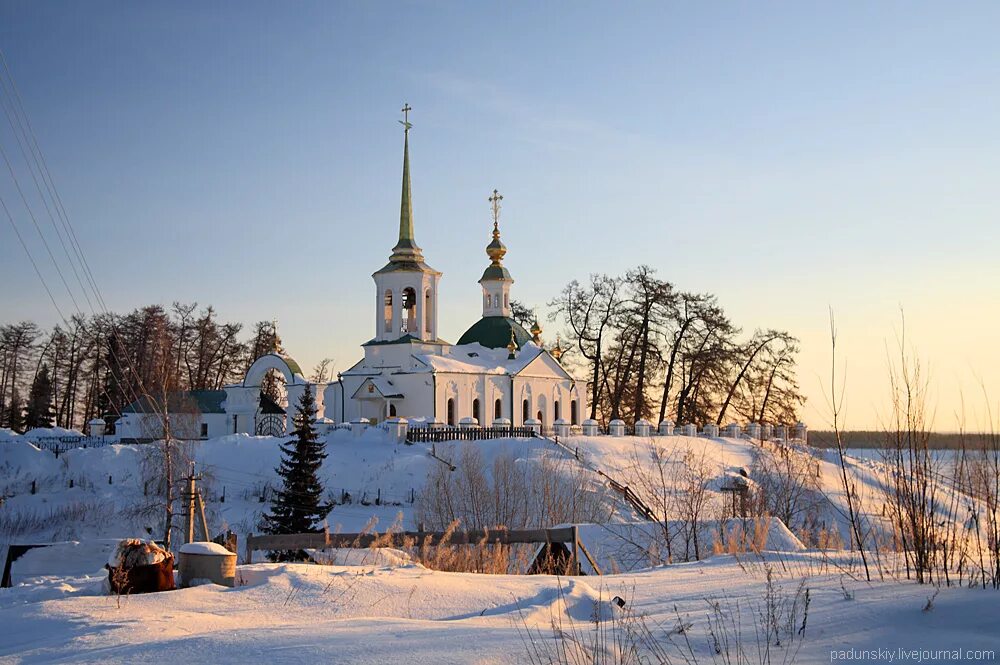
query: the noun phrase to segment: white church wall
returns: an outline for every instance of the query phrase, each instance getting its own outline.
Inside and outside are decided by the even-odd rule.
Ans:
[[[404,395],[403,400],[392,400],[396,407],[396,413],[398,417],[409,418],[431,418],[434,407],[432,395],[433,389],[433,377],[428,373],[415,373],[413,374],[396,374],[389,377],[400,393]]]
[[[190,440],[219,437],[229,433],[230,420],[226,413],[211,413],[207,414],[172,414],[172,435],[177,438]],[[163,420],[158,414],[147,414],[125,413],[116,424],[116,433],[119,439],[161,439],[164,435]]]

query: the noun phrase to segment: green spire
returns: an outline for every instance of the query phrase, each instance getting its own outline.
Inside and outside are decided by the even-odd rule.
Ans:
[[[404,150],[401,201],[399,232],[398,242],[393,249],[392,261],[422,260],[421,251],[415,242],[414,233],[410,177],[408,143],[408,133],[412,126],[408,121],[408,112],[413,109],[406,103],[402,110],[404,114],[404,120],[400,121],[404,128]]]

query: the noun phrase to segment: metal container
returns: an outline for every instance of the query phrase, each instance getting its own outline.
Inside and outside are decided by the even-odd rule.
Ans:
[[[230,587],[235,586],[235,578],[237,554],[226,551],[201,551],[193,552],[184,550],[193,545],[207,545],[207,543],[192,543],[181,548],[179,559],[180,587],[188,587],[201,581],[208,581],[215,584]],[[221,550],[225,550],[220,546],[216,545]]]

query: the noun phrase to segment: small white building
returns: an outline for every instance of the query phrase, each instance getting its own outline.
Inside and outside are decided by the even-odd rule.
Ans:
[[[235,417],[229,410],[226,390],[196,390],[171,393],[166,397],[171,435],[179,439],[206,439],[225,435],[234,431],[233,423]],[[115,435],[121,442],[137,442],[155,440],[165,437],[164,408],[155,399],[141,398],[125,407],[115,425]],[[285,410],[261,392],[258,384],[255,391],[254,416],[253,429],[236,431],[256,431],[260,433],[279,435],[285,432]]]

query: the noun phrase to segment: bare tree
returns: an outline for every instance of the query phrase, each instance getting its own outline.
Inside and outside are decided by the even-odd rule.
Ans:
[[[560,317],[571,332],[569,338],[575,340],[581,356],[589,363],[591,398],[590,418],[596,418],[601,395],[602,364],[606,345],[612,336],[612,321],[621,306],[620,292],[622,281],[618,278],[593,274],[587,287],[583,287],[575,280],[566,286],[558,297],[548,304],[553,310],[550,316],[554,319]]]
[[[333,359],[331,358],[324,358],[314,367],[309,380],[314,383],[319,384],[325,383],[329,381],[332,373]]]
[[[830,405],[832,413],[832,424],[838,452],[839,467],[841,474],[841,480],[845,495],[848,509],[848,522],[852,539],[859,551],[865,571],[866,579],[871,582],[871,576],[866,553],[866,544],[858,511],[857,490],[849,475],[844,443],[841,435],[840,418],[843,390],[843,386],[837,386],[837,359],[836,355],[837,339],[837,333],[833,311],[831,307],[830,314],[831,356],[830,391]]]

